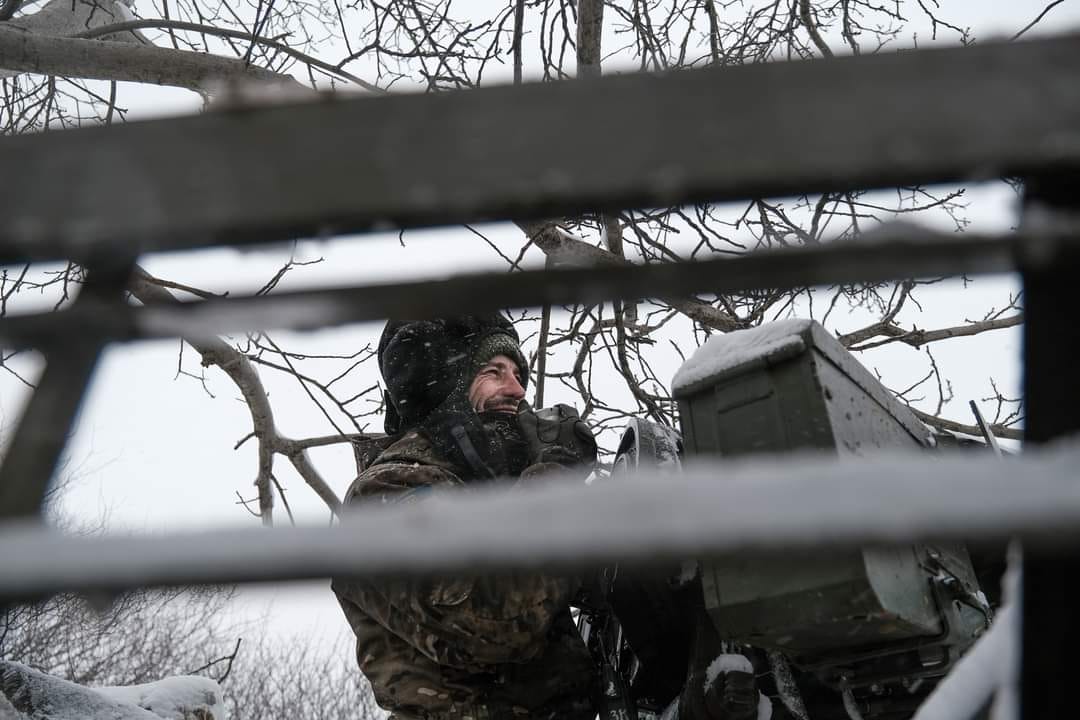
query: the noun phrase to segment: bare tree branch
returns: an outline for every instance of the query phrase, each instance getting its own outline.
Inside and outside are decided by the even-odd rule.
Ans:
[[[141,83],[179,87],[199,92],[206,92],[222,81],[257,81],[298,88],[304,87],[290,76],[243,64],[240,60],[202,53],[189,52],[151,46],[74,38],[46,37],[0,25],[0,66],[6,70],[64,77]]]
[[[514,84],[520,84],[522,81],[523,65],[523,50],[522,46],[524,27],[524,22],[525,0],[516,0],[514,20],[513,41],[513,50]]]
[[[552,223],[518,223],[518,225],[555,263],[585,267],[596,265],[624,265],[630,262],[581,240],[570,236]],[[731,316],[697,299],[676,298],[666,297],[662,299],[684,315],[705,326],[723,332],[739,329],[741,325]]]
[[[186,673],[189,675],[196,675],[220,663],[227,663],[225,671],[221,676],[217,678],[218,683],[225,680],[231,672],[233,664],[238,654],[242,638],[238,638],[232,652],[228,654],[209,661],[197,668]]]
[[[876,329],[875,335],[887,335],[885,339],[876,342],[854,345],[845,340],[852,336],[843,336],[839,339],[852,351],[861,351],[895,342],[901,342],[917,348],[930,343],[953,338],[977,335],[983,332],[1017,326],[1023,323],[1023,313],[1006,317],[975,322],[963,325],[931,330],[914,329],[907,331],[891,323],[886,323],[881,327],[869,326]],[[860,331],[852,335],[860,335],[864,331]]]
[[[914,285],[913,281],[906,281],[900,285],[898,297],[883,317],[879,321],[859,330],[839,336],[839,340],[844,346],[849,348],[852,346],[881,334],[889,335],[894,337],[904,332],[892,323],[902,309]]]
[[[812,40],[824,57],[833,57],[832,51],[822,37],[814,20],[810,0],[800,0],[800,18],[802,23],[807,30]]]
[[[1014,35],[1010,40],[1015,40],[1019,38],[1041,21],[1048,13],[1051,9],[1065,1],[1063,0],[1055,0],[1049,3],[1034,20]]]
[[[982,435],[981,429],[973,425],[967,425],[935,416],[909,406],[912,412],[923,422],[932,427],[942,430],[978,437]],[[989,429],[997,437],[1013,440],[1023,440],[1023,431],[997,424],[992,424]]]
[[[347,80],[374,92],[384,93],[384,90],[332,64],[320,60],[273,39],[257,36],[253,37],[248,33],[196,23],[159,19],[144,19],[105,25],[81,32],[71,36],[75,38],[90,39],[126,31],[151,28],[193,31],[208,35],[246,40],[259,45],[275,49],[310,66]]]
[[[336,516],[342,506],[340,501],[332,490],[326,483],[310,461],[306,449],[299,452],[288,455],[290,461],[298,473],[314,490]]]
[[[578,5],[577,44],[577,76],[583,79],[596,78],[601,76],[601,39],[603,24],[603,14],[604,4],[603,0],[579,0]]]
[[[241,392],[251,414],[253,433],[259,444],[258,472],[255,483],[259,493],[260,516],[265,524],[272,524],[273,510],[272,478],[274,453],[286,454],[303,478],[336,515],[340,507],[340,500],[307,459],[305,450],[279,435],[275,427],[273,412],[258,373],[245,355],[219,339],[200,340],[185,339],[202,357],[203,366],[216,365],[226,373]],[[173,295],[156,283],[156,278],[139,269],[129,288],[135,297],[144,303],[176,301]]]

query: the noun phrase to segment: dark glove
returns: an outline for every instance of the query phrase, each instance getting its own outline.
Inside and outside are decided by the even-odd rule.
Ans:
[[[759,695],[753,674],[739,671],[720,672],[717,677],[708,687],[705,694],[705,705],[710,720],[755,720],[758,715]]]
[[[597,445],[591,430],[573,407],[561,403],[553,407],[534,411],[525,404],[519,413],[518,419],[529,453],[529,464],[552,463],[567,466],[593,466],[597,457]]]

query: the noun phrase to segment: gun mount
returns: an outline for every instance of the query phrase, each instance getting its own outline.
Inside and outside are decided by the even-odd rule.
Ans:
[[[664,568],[647,574],[611,571],[605,579],[609,617],[590,641],[602,647],[627,684],[639,717],[714,718],[715,711],[699,699],[709,690],[711,664],[719,654],[738,652],[750,659],[763,696],[771,698],[776,717],[828,720],[835,718],[890,720],[910,717],[928,693],[991,622],[992,613],[967,547],[956,543],[924,543],[911,545],[761,556],[699,558],[681,568]],[[684,457],[704,456],[737,458],[760,453],[825,452],[851,458],[889,449],[938,450],[933,434],[835,339],[813,320],[788,320],[712,339],[679,370],[673,383],[683,434],[646,421],[631,421],[624,433],[613,468],[613,477],[642,466],[678,469]]]

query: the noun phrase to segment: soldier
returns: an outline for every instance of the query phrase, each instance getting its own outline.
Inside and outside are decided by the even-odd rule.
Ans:
[[[594,665],[570,617],[568,604],[581,583],[570,576],[519,572],[490,576],[457,576],[377,583],[337,577],[332,586],[357,637],[357,659],[379,703],[395,720],[517,720],[544,719],[593,720]],[[386,425],[388,436],[397,437],[353,483],[346,495],[346,503],[400,503],[421,501],[430,490],[486,483],[499,478],[517,478],[511,482],[537,482],[547,472],[576,468],[584,477],[595,461],[596,445],[591,432],[572,409],[561,405],[556,416],[537,417],[523,400],[529,372],[513,326],[501,315],[412,322],[389,321],[383,332],[377,355],[387,390]]]

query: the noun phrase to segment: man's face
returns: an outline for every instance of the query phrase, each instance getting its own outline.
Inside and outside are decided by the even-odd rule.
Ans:
[[[522,386],[519,369],[516,363],[507,356],[497,355],[481,367],[471,384],[468,393],[469,402],[477,412],[488,411],[516,413],[520,402],[524,398],[525,392]]]

